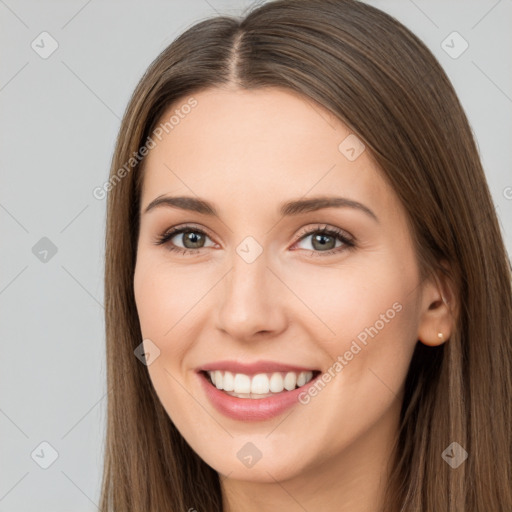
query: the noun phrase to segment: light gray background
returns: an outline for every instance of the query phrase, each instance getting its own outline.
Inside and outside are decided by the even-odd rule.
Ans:
[[[2,51],[0,75],[1,134],[0,185],[0,313],[1,360],[0,379],[0,512],[96,511],[99,498],[106,401],[104,345],[103,294],[105,200],[94,199],[92,190],[106,182],[115,139],[127,101],[144,70],[163,48],[193,23],[216,14],[240,14],[251,2],[236,0],[150,1],[74,0],[69,2],[0,0],[0,34]],[[396,16],[430,47],[452,79],[475,133],[509,253],[512,254],[512,65],[512,0],[486,0],[459,2],[442,0],[376,0],[368,2]],[[45,60],[30,46],[44,30],[50,33],[60,46]],[[455,30],[469,43],[469,48],[455,60],[440,45]],[[56,254],[36,257],[32,248],[45,236],[58,248]],[[51,462],[51,450],[41,442],[49,442],[59,457],[45,470],[38,463]],[[459,49],[460,39],[444,43]]]

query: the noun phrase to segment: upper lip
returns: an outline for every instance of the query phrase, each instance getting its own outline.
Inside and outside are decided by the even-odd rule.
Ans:
[[[284,372],[290,371],[294,372],[311,371],[315,372],[316,370],[309,367],[305,367],[264,360],[258,361],[251,363],[243,363],[232,360],[223,360],[206,364],[196,369],[198,372],[218,370],[223,371],[229,371],[233,373],[240,373],[250,375],[261,373]]]

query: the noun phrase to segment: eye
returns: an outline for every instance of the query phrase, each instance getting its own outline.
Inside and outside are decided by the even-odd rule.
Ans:
[[[311,256],[319,256],[328,255],[341,252],[345,250],[350,250],[355,248],[355,239],[340,229],[323,225],[317,225],[316,227],[302,232],[297,243],[302,241],[313,235],[311,242],[312,249],[301,247],[309,252]],[[199,254],[200,249],[210,247],[205,244],[205,240],[210,238],[203,230],[192,225],[178,226],[171,229],[158,236],[154,243],[157,245],[166,245],[169,251],[177,251],[183,254]],[[176,244],[181,239],[182,247]],[[172,240],[176,237],[176,241]]]
[[[309,244],[311,249],[306,247],[305,249],[310,251],[312,256],[320,256],[329,255],[347,250],[351,250],[355,248],[355,239],[340,229],[323,225],[324,226],[319,225],[314,228],[307,230],[300,235],[299,242],[303,241],[312,236],[311,240]],[[336,245],[338,241],[341,242],[337,245]]]
[[[179,227],[174,228],[157,237],[155,245],[167,245],[170,251],[177,251],[183,254],[197,254],[199,249],[205,248],[205,241],[208,236],[204,231],[191,225]],[[175,238],[182,241],[183,246],[181,247],[171,240]]]

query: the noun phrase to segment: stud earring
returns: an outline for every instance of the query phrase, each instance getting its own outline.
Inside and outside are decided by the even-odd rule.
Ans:
[[[443,333],[439,332],[438,331],[437,337],[438,335],[438,337],[442,342],[443,338]]]

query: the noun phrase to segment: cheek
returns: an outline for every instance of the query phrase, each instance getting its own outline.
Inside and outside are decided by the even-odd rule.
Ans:
[[[355,336],[363,329],[372,325],[380,319],[380,315],[390,310],[387,316],[394,318],[398,306],[392,307],[396,303],[403,303],[414,288],[418,278],[412,264],[407,268],[396,262],[396,257],[391,253],[383,251],[363,256],[355,256],[332,266],[297,263],[282,267],[280,271],[284,282],[292,284],[291,288],[298,299],[296,308],[302,307],[302,315],[291,318],[291,321],[300,320],[305,314],[309,323],[314,324],[318,336],[320,332],[319,327],[324,326],[321,332],[325,338],[334,341],[339,338]]]
[[[159,349],[159,354],[147,368],[155,391],[166,411],[178,428],[185,428],[199,413],[186,389],[189,385],[182,374],[181,369],[185,362],[187,352],[197,337],[191,329],[191,325],[199,325],[194,318],[195,309],[193,306],[205,292],[197,288],[197,282],[186,272],[182,272],[150,257],[145,258],[141,255],[137,262],[134,275],[134,295],[143,339],[152,341]]]
[[[311,266],[308,272],[299,272],[292,268],[286,280],[294,283],[294,292],[307,306],[298,303],[292,321],[299,322],[301,329],[308,332],[307,338],[313,340],[329,355],[332,362],[339,361],[342,366],[332,370],[336,374],[343,373],[344,389],[348,386],[354,391],[371,396],[372,387],[386,393],[386,384],[397,393],[405,377],[416,341],[417,324],[416,320],[417,314],[414,290],[418,279],[414,264],[403,265],[403,256],[388,252],[352,263],[340,264],[337,268],[317,267]],[[379,383],[379,377],[386,383]]]
[[[134,292],[136,305],[143,336],[163,340],[173,338],[176,329],[180,328],[180,322],[189,323],[194,316],[194,312],[201,298],[207,292],[207,283],[194,277],[194,272],[189,269],[170,267],[160,259],[142,257],[138,261],[135,269],[134,280]]]
[[[340,449],[353,441],[365,430],[378,423],[388,414],[397,414],[400,407],[402,389],[416,341],[415,318],[417,311],[413,293],[415,278],[414,270],[407,272],[399,265],[393,265],[383,257],[378,265],[347,266],[332,271],[330,277],[325,269],[316,269],[300,280],[295,290],[315,313],[318,318],[303,313],[301,318],[295,310],[295,322],[299,322],[301,331],[308,331],[307,338],[315,342],[318,348],[326,355],[322,383],[301,397],[311,417],[325,416],[328,404],[335,405],[330,410],[331,420],[325,428],[325,437],[334,441],[327,447],[320,442],[316,449],[327,457],[332,450]]]

